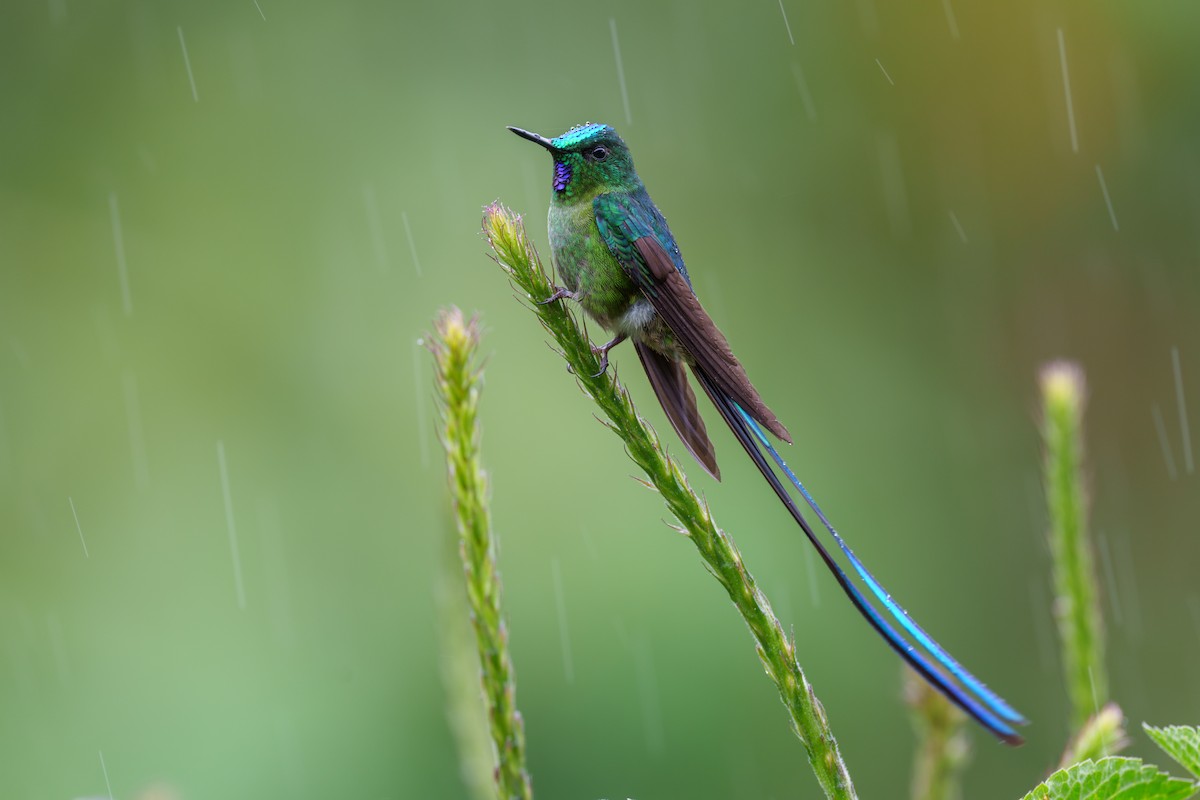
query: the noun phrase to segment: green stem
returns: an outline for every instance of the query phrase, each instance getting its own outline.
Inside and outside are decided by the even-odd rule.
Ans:
[[[944,696],[911,669],[905,669],[905,695],[907,703],[913,711],[914,724],[918,731],[920,742],[915,758],[911,797],[915,800],[952,800],[960,796],[960,776],[969,756],[969,746],[964,730],[965,715]]]
[[[493,780],[494,764],[492,738],[480,686],[480,661],[466,595],[462,587],[462,565],[459,556],[459,536],[456,531],[452,536],[445,537],[447,544],[454,544],[453,553],[448,552],[442,560],[440,578],[435,586],[435,607],[439,619],[438,632],[442,678],[446,701],[446,718],[456,745],[460,776],[469,797],[475,800],[494,800],[496,793]]]
[[[435,321],[435,330],[429,345],[437,366],[437,389],[443,413],[443,441],[447,454],[450,483],[460,536],[460,552],[481,667],[481,676],[497,763],[495,773],[498,795],[503,800],[530,800],[533,791],[525,765],[525,744],[522,718],[515,705],[515,681],[501,609],[501,587],[486,495],[486,479],[479,457],[478,407],[481,372],[476,365],[479,337],[477,321],[464,322],[460,310],[453,308],[443,311]]]
[[[525,294],[542,325],[553,336],[580,385],[606,415],[610,426],[624,442],[629,455],[645,473],[742,616],[756,641],[758,654],[789,713],[816,777],[827,797],[841,799],[857,797],[821,705],[796,660],[794,640],[790,642],[731,539],[714,523],[706,504],[691,490],[679,465],[669,458],[649,426],[639,417],[626,390],[607,372],[602,374],[589,342],[564,302],[544,303],[555,290],[529,240],[520,217],[497,203],[485,209],[483,228],[497,259],[513,283]]]
[[[1055,588],[1055,613],[1062,646],[1063,663],[1071,706],[1071,730],[1075,735],[1109,699],[1107,674],[1104,663],[1104,633],[1091,546],[1088,536],[1088,514],[1083,475],[1082,421],[1085,402],[1085,386],[1083,372],[1077,365],[1059,361],[1042,369],[1041,381],[1044,409],[1045,487],[1050,515],[1050,540]]]

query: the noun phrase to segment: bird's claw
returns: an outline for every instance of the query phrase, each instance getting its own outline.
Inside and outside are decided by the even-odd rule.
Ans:
[[[607,371],[609,363],[609,358],[608,354],[611,349],[622,342],[627,338],[625,334],[619,334],[610,341],[601,346],[591,346],[592,353],[599,358],[599,371],[592,375],[593,378],[598,378]]]
[[[558,300],[565,299],[574,299],[577,295],[565,287],[555,287],[555,290],[549,297],[542,301],[537,301],[537,305],[547,305]]]
[[[591,375],[592,378],[597,378],[603,375],[608,370],[609,362],[608,351],[606,347],[600,347],[592,346],[591,349],[594,356],[599,356],[599,368],[597,372]]]

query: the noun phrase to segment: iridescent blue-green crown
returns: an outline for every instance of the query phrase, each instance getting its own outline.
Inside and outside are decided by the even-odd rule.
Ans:
[[[589,122],[574,127],[550,141],[557,149],[570,149],[590,140],[605,134],[615,134],[615,130],[606,124]]]

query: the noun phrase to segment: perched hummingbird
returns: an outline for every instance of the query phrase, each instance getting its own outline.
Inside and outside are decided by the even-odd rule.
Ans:
[[[720,477],[713,448],[686,376],[689,370],[823,560],[853,604],[896,653],[930,683],[1000,739],[1012,745],[1023,741],[1012,726],[1026,723],[1023,717],[958,663],[901,608],[856,557],[769,440],[763,429],[791,444],[790,434],[760,397],[723,336],[695,296],[680,250],[665,220],[635,170],[629,149],[611,126],[591,123],[575,127],[552,139],[514,127],[508,130],[547,149],[554,166],[548,225],[554,265],[564,284],[547,302],[571,297],[614,338],[594,349],[604,370],[610,349],[630,338],[668,419],[692,455],[715,479]],[[815,533],[770,464],[767,455],[801,495],[828,530],[858,576],[887,613],[885,617],[854,584]],[[927,655],[896,630],[898,624]]]

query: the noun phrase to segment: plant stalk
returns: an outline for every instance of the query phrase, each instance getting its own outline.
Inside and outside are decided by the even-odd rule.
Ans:
[[[915,757],[911,791],[912,800],[955,800],[961,796],[961,773],[969,758],[970,748],[964,729],[966,715],[913,670],[905,669],[905,700],[913,712],[913,721],[920,740]]]
[[[638,414],[625,388],[608,372],[601,372],[599,361],[566,302],[546,302],[555,289],[547,275],[518,215],[496,203],[484,210],[483,229],[498,262],[513,283],[529,301],[540,323],[552,335],[579,384],[605,414],[608,426],[623,440],[626,450],[661,496],[719,583],[724,588],[753,634],[758,654],[791,717],[793,727],[804,748],[813,771],[827,797],[842,800],[856,797],[853,785],[821,705],[796,659],[795,642],[789,639],[731,539],[714,523],[707,504],[690,488],[679,465],[666,454],[655,434]]]
[[[1076,736],[1087,723],[1109,700],[1108,680],[1104,660],[1104,633],[1092,547],[1088,530],[1088,509],[1084,484],[1082,426],[1086,390],[1083,372],[1076,364],[1056,361],[1043,368],[1040,378],[1044,410],[1043,435],[1045,443],[1045,488],[1050,516],[1049,538],[1053,562],[1053,577],[1056,597],[1054,610],[1062,648],[1062,659],[1071,707],[1071,733]]]
[[[477,364],[480,335],[477,320],[465,321],[460,310],[451,307],[438,316],[429,346],[436,362],[436,380],[443,421],[443,441],[447,454],[449,478],[460,538],[460,554],[466,581],[467,596],[480,661],[482,685],[496,761],[494,775],[500,800],[532,800],[532,790],[525,764],[525,744],[523,722],[515,702],[515,679],[501,607],[501,586],[486,494],[487,483],[480,459],[478,407],[482,374]]]

